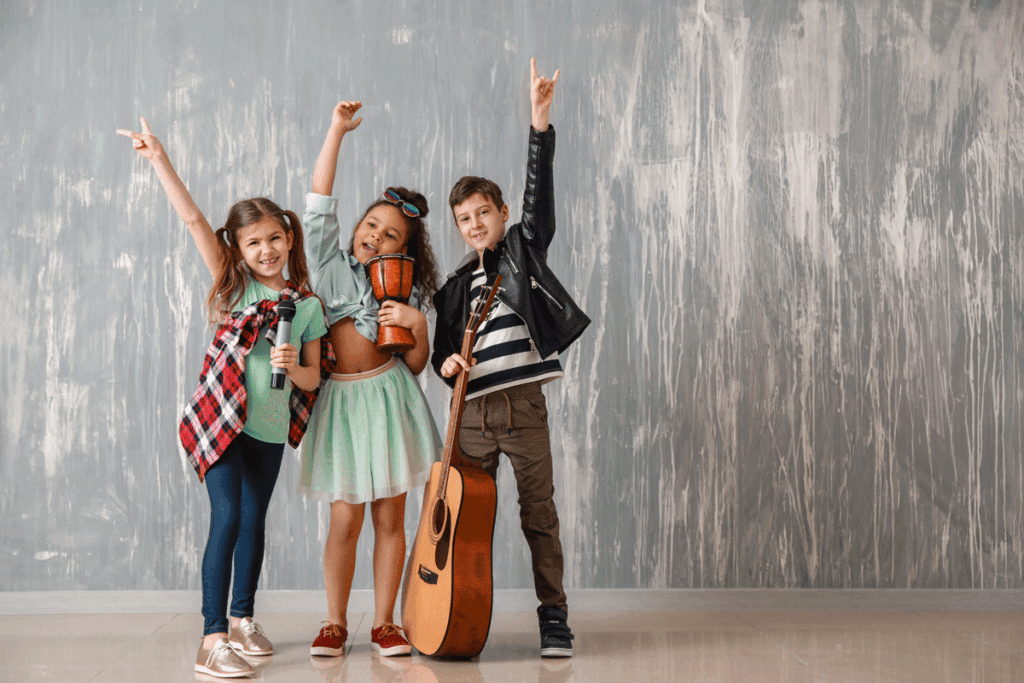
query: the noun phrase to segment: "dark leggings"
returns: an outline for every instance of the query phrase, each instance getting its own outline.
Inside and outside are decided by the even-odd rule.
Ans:
[[[205,479],[211,503],[211,524],[202,567],[204,635],[228,631],[227,607],[234,555],[234,584],[232,592],[231,615],[240,618],[253,616],[254,600],[263,560],[265,519],[282,460],[284,444],[265,443],[240,432],[206,474]]]

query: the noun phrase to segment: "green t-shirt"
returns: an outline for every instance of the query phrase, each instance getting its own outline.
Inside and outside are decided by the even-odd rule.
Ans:
[[[283,443],[287,441],[290,423],[289,399],[292,388],[292,381],[286,378],[285,387],[281,390],[271,389],[270,383],[272,367],[270,361],[271,343],[264,338],[265,330],[261,330],[257,342],[246,358],[245,376],[247,396],[247,417],[243,432],[254,438],[267,443]],[[290,343],[301,352],[303,343],[323,336],[328,333],[320,301],[314,297],[309,297],[297,303],[291,329]],[[241,299],[233,309],[234,313],[251,304],[266,299],[277,301],[281,294],[250,277]]]

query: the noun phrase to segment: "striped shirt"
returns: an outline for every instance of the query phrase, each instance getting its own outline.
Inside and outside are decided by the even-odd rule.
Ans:
[[[537,351],[524,320],[496,296],[487,317],[478,329],[472,355],[478,362],[470,370],[467,392],[467,400],[514,386],[538,381],[544,383],[563,376],[557,351],[542,359]],[[486,282],[485,271],[481,268],[474,271],[471,286],[470,298],[474,303],[479,297],[481,288]]]

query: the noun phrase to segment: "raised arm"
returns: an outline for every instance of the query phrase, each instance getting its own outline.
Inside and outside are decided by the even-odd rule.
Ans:
[[[535,58],[531,58],[531,90],[530,88],[532,111],[532,127],[539,132],[545,132],[549,124],[549,110],[553,97],[554,89],[561,70],[556,70],[554,77],[550,80],[542,76],[538,76]]]
[[[547,249],[554,236],[555,224],[553,177],[553,160],[555,145],[555,130],[549,124],[549,112],[555,87],[560,71],[556,71],[552,80],[537,76],[536,60],[531,58],[531,79],[532,127],[529,137],[528,161],[521,224],[524,238],[543,249]]]
[[[137,133],[122,129],[117,130],[118,134],[132,138],[134,149],[143,157],[151,162],[167,195],[180,218],[185,222],[202,257],[212,276],[217,277],[223,265],[223,257],[218,240],[205,216],[195,203],[187,189],[174,169],[161,143],[151,131],[145,117],[140,117],[143,132]]]
[[[313,178],[312,191],[317,194],[328,196],[332,194],[340,148],[344,135],[360,125],[362,118],[353,120],[354,113],[361,108],[361,102],[343,101],[337,104],[332,115],[332,121],[316,164]]]

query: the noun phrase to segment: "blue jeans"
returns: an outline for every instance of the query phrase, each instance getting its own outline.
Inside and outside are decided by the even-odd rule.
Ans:
[[[255,594],[261,570],[264,551],[265,519],[282,460],[284,444],[265,443],[240,432],[206,474],[205,479],[211,504],[211,524],[202,567],[204,635],[228,631],[227,606],[234,557],[234,584],[232,592],[231,615],[240,618],[253,615]]]

